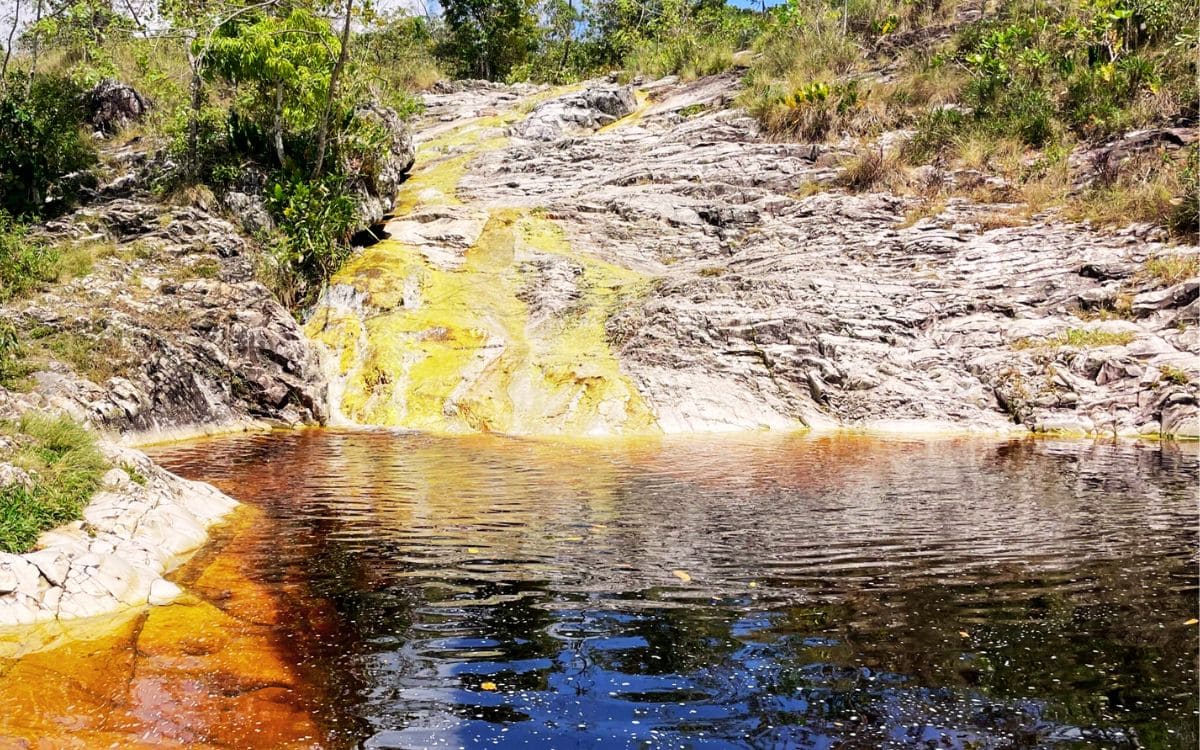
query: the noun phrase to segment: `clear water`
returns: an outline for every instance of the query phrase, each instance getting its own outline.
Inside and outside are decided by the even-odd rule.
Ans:
[[[247,552],[257,577],[289,612],[272,630],[318,696],[327,747],[747,748],[1195,748],[1197,737],[1197,506],[1198,461],[1194,447],[1077,442],[770,437],[609,442],[545,442],[495,437],[449,438],[376,432],[307,431],[209,440],[157,449],[154,457],[181,474],[210,481],[265,512]]]

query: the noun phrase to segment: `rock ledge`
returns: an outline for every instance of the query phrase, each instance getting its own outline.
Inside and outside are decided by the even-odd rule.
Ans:
[[[238,503],[206,483],[185,480],[155,465],[144,453],[105,442],[100,447],[113,468],[104,476],[104,484],[84,511],[83,519],[41,534],[36,551],[23,554],[0,553],[0,627],[24,626],[47,621],[93,617],[140,605],[169,603],[179,590],[161,577],[207,540],[207,529],[234,509]]]

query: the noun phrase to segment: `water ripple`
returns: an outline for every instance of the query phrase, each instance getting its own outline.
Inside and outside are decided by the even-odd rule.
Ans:
[[[329,744],[375,748],[475,747],[702,748],[875,748],[1196,747],[1197,637],[1192,625],[1197,592],[1197,456],[1176,446],[1040,441],[885,441],[856,438],[759,437],[598,443],[313,431],[226,439],[160,449],[156,457],[183,474],[209,480],[269,511],[273,524],[262,531],[262,578],[283,594],[298,584],[334,610],[338,622],[304,656],[343,716]]]

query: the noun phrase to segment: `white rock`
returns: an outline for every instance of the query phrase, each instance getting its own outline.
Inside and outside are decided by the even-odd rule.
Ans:
[[[148,603],[155,606],[160,606],[168,604],[172,602],[182,594],[182,590],[175,584],[165,579],[160,578],[153,581],[150,586],[149,595],[147,599]]]
[[[46,549],[25,555],[25,559],[37,567],[43,577],[54,586],[60,586],[65,582],[70,566],[70,561],[63,551],[56,549]]]
[[[0,595],[6,594],[16,591],[19,582],[15,572],[9,567],[0,564]]]
[[[105,487],[110,489],[127,487],[131,482],[129,475],[124,470],[117,468],[113,468],[106,472],[102,478],[102,482]]]

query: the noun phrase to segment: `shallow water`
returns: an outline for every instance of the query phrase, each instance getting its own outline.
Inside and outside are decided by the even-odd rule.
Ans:
[[[1074,442],[775,437],[585,442],[311,431],[216,439],[155,449],[155,458],[182,475],[212,481],[260,511],[191,566],[197,602],[152,610],[150,618],[202,607],[254,625],[254,644],[225,654],[219,665],[271,657],[288,676],[229,678],[192,691],[190,712],[162,698],[150,708],[175,712],[165,724],[143,709],[138,735],[181,741],[179,726],[212,746],[658,748],[1197,747],[1197,640],[1197,613],[1197,459],[1193,447]],[[135,635],[93,649],[79,664],[132,651],[135,665],[146,651]],[[155,686],[171,685],[173,667],[194,681],[197,663],[159,659]],[[185,638],[189,618],[181,618],[174,637]],[[237,708],[250,695],[258,714]]]

